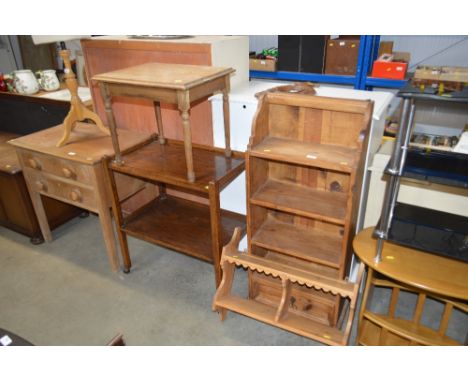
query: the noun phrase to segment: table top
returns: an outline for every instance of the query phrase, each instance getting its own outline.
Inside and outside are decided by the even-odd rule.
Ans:
[[[93,80],[109,83],[114,83],[140,86],[165,88],[177,90],[187,90],[214,79],[233,73],[235,70],[231,68],[223,68],[208,66],[155,63],[146,63],[148,64],[139,65],[123,69],[100,74],[93,76]]]
[[[57,143],[63,135],[63,124],[59,125],[31,134],[14,139],[9,141],[13,146],[53,156],[86,164],[94,164],[99,162],[105,156],[114,156],[114,151],[110,136],[100,131],[96,125],[85,123],[77,123],[70,135],[70,139],[66,145],[62,147],[56,147]],[[149,139],[152,134],[121,129],[117,129],[121,150],[124,151]]]
[[[420,289],[437,294],[449,297],[468,300],[468,263],[463,262],[427,253],[399,245],[386,241],[384,243],[381,262],[377,264],[374,261],[376,251],[377,239],[371,237],[375,227],[371,227],[362,231],[354,238],[353,247],[356,254],[365,264],[380,273],[393,279]]]

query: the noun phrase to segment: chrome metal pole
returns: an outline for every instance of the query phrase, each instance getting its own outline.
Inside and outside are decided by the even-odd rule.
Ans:
[[[403,154],[403,147],[407,147],[409,142],[411,128],[414,117],[414,107],[410,98],[404,98],[400,121],[400,127],[394,145],[393,153],[386,171],[390,177],[386,187],[380,220],[379,228],[374,231],[374,234],[377,238],[377,242],[376,255],[374,261],[378,264],[381,260],[383,245],[383,241],[388,239],[388,235],[393,215],[393,211],[396,204],[400,182],[400,178],[402,166],[402,162],[406,157],[406,152]]]

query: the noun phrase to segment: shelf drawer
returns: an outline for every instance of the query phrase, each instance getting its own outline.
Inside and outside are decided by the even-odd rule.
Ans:
[[[95,211],[97,210],[97,197],[94,189],[78,183],[79,182],[74,182],[38,171],[25,168],[24,170],[28,183],[33,190],[42,194],[62,201],[71,204],[87,209]]]
[[[25,167],[31,169],[42,172],[55,175],[59,177],[80,182],[87,184],[91,183],[93,178],[93,173],[91,167],[86,165],[62,159],[49,155],[42,155],[42,154],[30,151],[25,151],[21,150],[19,156],[20,154]]]
[[[325,325],[333,325],[335,317],[339,306],[339,298],[329,293],[325,293],[321,291],[317,291],[312,288],[293,284],[289,304],[289,312],[295,315],[303,317]],[[251,299],[266,305],[276,308],[280,303],[282,296],[282,288],[281,281],[255,272],[249,272]]]

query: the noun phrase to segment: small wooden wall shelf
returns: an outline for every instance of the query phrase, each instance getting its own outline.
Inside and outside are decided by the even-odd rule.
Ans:
[[[347,344],[351,328],[364,267],[360,266],[356,283],[341,280],[295,266],[281,263],[276,259],[254,256],[239,252],[237,248],[241,237],[241,229],[236,229],[232,241],[224,248],[221,263],[223,271],[223,280],[214,298],[213,309],[219,311],[223,320],[227,310],[231,310],[304,336],[331,345],[343,345]],[[341,325],[332,326],[312,320],[308,317],[299,313],[291,302],[291,297],[293,293],[293,287],[303,286],[312,290],[322,291],[329,294],[340,296],[349,300],[348,311],[342,313],[343,320]],[[273,279],[280,280],[282,289],[281,298],[277,305],[266,304],[252,299],[246,299],[230,294],[236,266],[245,268],[252,273],[261,274]]]
[[[105,168],[112,190],[114,214],[118,227],[118,235],[121,246],[125,273],[131,270],[131,261],[127,241],[128,235],[181,252],[188,255],[210,262],[214,264],[216,287],[221,279],[220,258],[222,246],[228,242],[236,226],[245,228],[245,216],[220,208],[220,192],[244,170],[244,161],[241,153],[236,152],[229,158],[224,155],[224,150],[198,145],[193,145],[194,168],[198,176],[194,182],[187,180],[186,173],[183,142],[167,140],[163,146],[157,140],[124,155],[121,164],[107,161]],[[123,212],[122,205],[125,201],[120,199],[114,173],[137,178],[157,186],[157,193],[141,207],[127,214]],[[182,190],[184,199],[177,195]],[[194,196],[190,200],[187,196]]]
[[[223,266],[231,262],[249,269],[249,301],[229,300],[229,285],[218,293],[213,305],[215,309],[230,309],[326,343],[346,344],[348,334],[341,332],[337,326],[343,299],[351,299],[351,317],[356,295],[349,293],[341,293],[341,286],[352,290],[356,285],[343,281],[349,270],[350,246],[354,231],[362,173],[362,153],[371,119],[373,103],[369,101],[357,101],[295,94],[266,92],[260,95],[259,103],[246,156],[248,253],[242,256],[226,250],[222,260]],[[278,306],[288,306],[288,317],[301,317],[291,318],[288,325],[273,314]],[[270,313],[263,316],[257,310],[267,309]],[[322,276],[327,280],[321,286]],[[230,261],[230,257],[243,260]],[[267,317],[272,312],[273,319]],[[256,266],[262,264],[267,268]]]

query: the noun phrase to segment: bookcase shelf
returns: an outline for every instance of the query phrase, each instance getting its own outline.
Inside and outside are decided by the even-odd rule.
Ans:
[[[265,249],[274,251],[319,264],[327,265],[327,266],[338,269],[341,252],[341,237],[327,232],[315,229],[306,229],[300,228],[292,224],[281,222],[269,216],[252,237],[252,244]]]
[[[269,137],[254,147],[251,153],[252,156],[274,160],[287,160],[287,162],[293,164],[311,166],[350,173],[355,165],[356,150],[345,147],[334,145],[322,145],[314,143],[305,143],[290,139],[286,139],[274,137]]]

